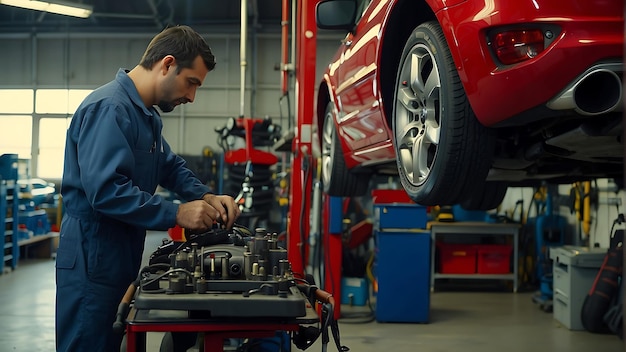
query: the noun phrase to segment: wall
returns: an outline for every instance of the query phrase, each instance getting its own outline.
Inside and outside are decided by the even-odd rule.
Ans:
[[[570,193],[572,185],[558,185],[558,193],[554,195],[554,213],[566,218],[569,225],[568,233],[566,238],[568,244],[597,246],[603,248],[608,248],[612,226],[619,213],[624,213],[624,205],[626,205],[626,194],[622,191],[617,192],[613,180],[599,179],[596,184],[592,183],[598,189],[598,202],[591,208],[591,224],[588,237],[584,233],[581,222],[577,219],[577,215],[570,211],[569,203]],[[519,206],[516,210],[516,203],[522,199],[525,217],[533,217],[537,215],[534,209],[528,210],[534,192],[533,188],[524,188],[510,187],[498,211],[499,214],[505,214],[515,220],[519,220]],[[615,225],[615,229],[624,229],[626,224]],[[619,208],[613,203],[619,198]]]
[[[29,34],[0,34],[0,46],[6,60],[0,80],[0,88],[54,88],[93,89],[113,79],[119,67],[132,68],[137,64],[154,33],[108,34],[104,33],[84,34],[79,33]],[[215,128],[223,127],[229,117],[238,117],[241,111],[240,96],[240,78],[241,74],[239,34],[214,35],[202,33],[211,47],[217,62],[216,69],[208,74],[203,86],[198,90],[195,103],[177,107],[173,112],[163,115],[165,137],[175,151],[181,154],[200,154],[205,145],[219,152]],[[248,40],[244,111],[245,117],[270,117],[274,123],[282,124],[284,130],[289,126],[287,106],[279,104],[281,75],[275,68],[281,62],[280,34],[265,33],[249,35]],[[339,46],[342,33],[318,36],[317,72],[315,76],[320,77],[325,66]],[[295,109],[292,77],[291,82],[291,115]],[[291,120],[291,126],[295,126],[295,120]]]

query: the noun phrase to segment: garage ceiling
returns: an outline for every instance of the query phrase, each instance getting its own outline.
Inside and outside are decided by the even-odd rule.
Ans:
[[[65,0],[65,2],[76,2],[93,6],[94,12],[90,18],[82,19],[14,7],[0,4],[0,33],[27,33],[66,32],[106,32],[159,31],[168,25],[187,24],[199,31],[209,31],[213,33],[240,33],[240,11],[241,1],[233,0]],[[281,0],[247,0],[249,27],[254,27],[259,32],[280,32]]]

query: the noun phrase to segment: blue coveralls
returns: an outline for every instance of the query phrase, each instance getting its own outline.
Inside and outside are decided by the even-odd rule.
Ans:
[[[56,327],[57,351],[119,351],[121,337],[111,333],[117,307],[130,283],[137,278],[143,254],[146,229],[165,230],[174,226],[178,205],[154,194],[158,185],[175,192],[185,200],[199,199],[209,191],[185,165],[184,159],[173,153],[161,134],[162,122],[155,108],[145,106],[126,71],[120,69],[113,81],[95,90],[81,104],[74,115],[67,133],[63,179],[61,189],[65,213],[62,223],[56,261],[57,294],[56,299]]]

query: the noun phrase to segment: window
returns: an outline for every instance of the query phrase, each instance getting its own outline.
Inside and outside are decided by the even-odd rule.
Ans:
[[[37,173],[39,177],[53,179],[61,178],[63,172],[64,152],[66,137],[66,131],[71,121],[71,118],[43,118],[40,120],[39,139],[39,151]]]
[[[78,106],[82,101],[92,90],[82,90],[74,89],[76,90],[60,89],[40,89],[36,91],[36,99],[35,112],[38,114],[73,114]]]
[[[2,115],[0,118],[0,154],[18,154],[18,158],[23,159],[31,159],[32,127],[32,117],[29,115]]]
[[[2,89],[0,92],[0,101],[2,102],[2,106],[0,112],[14,114],[31,114],[33,110],[33,89]]]
[[[3,103],[0,107],[0,154],[18,154],[18,158],[31,160],[32,176],[53,179],[58,179],[62,177],[66,131],[71,120],[71,116],[82,101],[92,90],[76,89],[0,89],[0,99]]]

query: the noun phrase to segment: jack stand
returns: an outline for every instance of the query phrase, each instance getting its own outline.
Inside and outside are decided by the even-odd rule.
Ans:
[[[545,312],[548,313],[552,313],[553,309],[553,303],[552,299],[551,299],[546,296],[542,295],[540,291],[539,291],[534,294],[532,298],[532,299],[534,303],[539,304],[540,309]]]
[[[540,289],[533,295],[532,299],[534,303],[539,304],[541,310],[550,314],[553,310],[553,298],[552,282],[553,284],[552,274],[547,274],[541,278]]]

